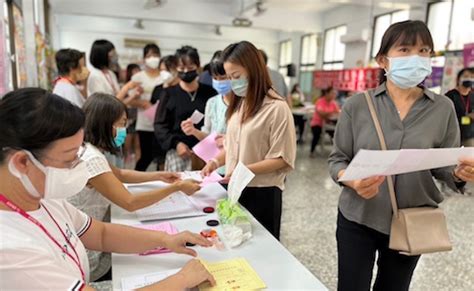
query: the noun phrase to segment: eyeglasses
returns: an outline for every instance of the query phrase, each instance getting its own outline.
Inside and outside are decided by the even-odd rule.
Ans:
[[[72,161],[70,162],[66,162],[53,158],[49,157],[45,155],[41,155],[42,157],[52,161],[58,162],[59,163],[68,164],[67,168],[72,169],[76,167],[77,165],[83,161],[82,159],[87,149],[87,145],[83,142],[80,147],[77,153],[77,157]],[[0,149],[2,150],[0,151],[6,151],[11,150],[16,148],[8,147],[4,147]],[[39,155],[31,153],[36,159],[37,159]],[[22,149],[16,149],[19,150],[24,150]]]

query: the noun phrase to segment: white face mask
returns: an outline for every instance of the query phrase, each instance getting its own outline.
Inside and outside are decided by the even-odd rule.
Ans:
[[[25,151],[35,166],[39,168],[45,175],[44,192],[42,196],[38,190],[37,190],[31,182],[28,176],[19,172],[13,164],[11,159],[8,166],[11,174],[18,178],[27,191],[35,198],[52,199],[62,199],[70,197],[81,191],[87,184],[89,177],[85,162],[81,162],[71,169],[65,168],[56,168],[42,165],[30,152]]]
[[[166,83],[167,83],[175,77],[169,72],[164,70],[160,72],[160,76],[165,84]]]
[[[146,66],[152,69],[157,69],[159,65],[160,59],[159,57],[149,57],[145,59],[145,62]]]

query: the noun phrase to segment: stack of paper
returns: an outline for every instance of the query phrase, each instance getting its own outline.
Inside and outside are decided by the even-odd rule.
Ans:
[[[185,180],[186,179],[191,179],[200,182],[200,186],[203,187],[213,183],[217,183],[223,180],[222,176],[219,175],[216,171],[212,172],[209,176],[203,177],[201,175],[200,171],[188,171],[181,173],[181,179]]]
[[[139,275],[122,278],[121,283],[122,281],[122,290],[126,291],[130,290],[134,290],[148,286],[157,282],[161,281],[166,278],[175,274],[180,270],[178,269],[171,270],[160,272],[150,273],[143,275]]]
[[[216,286],[212,287],[207,281],[199,286],[199,291],[213,291],[236,290],[257,290],[266,288],[266,285],[256,272],[244,258],[235,259],[214,263],[210,263],[203,261],[201,261],[209,272],[211,273],[216,281]]]
[[[202,210],[197,204],[192,197],[190,197],[185,194],[180,192],[175,192],[177,193],[172,194],[155,204],[145,208],[136,211],[137,216],[140,221],[159,220],[167,219],[188,217],[199,216],[205,215]]]

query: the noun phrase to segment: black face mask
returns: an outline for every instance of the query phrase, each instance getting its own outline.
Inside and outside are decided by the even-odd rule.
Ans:
[[[467,88],[471,88],[473,84],[473,81],[469,80],[465,80],[460,84],[464,87]]]
[[[187,83],[191,83],[192,82],[196,79],[198,75],[197,70],[192,70],[194,71],[182,72],[178,72],[178,77],[183,81]]]

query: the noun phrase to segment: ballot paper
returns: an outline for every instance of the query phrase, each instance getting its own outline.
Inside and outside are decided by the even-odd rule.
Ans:
[[[199,285],[199,290],[204,291],[251,290],[257,290],[266,288],[266,285],[256,272],[244,258],[239,258],[215,263],[209,263],[202,260],[200,261],[213,276],[216,282],[216,286],[211,287],[209,283],[205,282]]]
[[[200,171],[186,171],[182,173],[181,174],[181,179],[185,180],[186,179],[191,179],[200,182],[200,186],[203,187],[213,183],[217,183],[223,180],[223,177],[218,174],[217,171],[212,172],[209,176],[203,177],[202,176]]]
[[[146,116],[149,120],[153,121],[155,118],[156,113],[158,105],[159,105],[159,100],[158,102],[154,104],[149,108],[144,111],[143,112],[144,116]]]
[[[207,162],[213,158],[215,158],[220,152],[220,150],[217,145],[216,141],[217,133],[214,132],[210,134],[207,137],[202,140],[192,148],[193,152],[204,161]]]
[[[474,147],[462,147],[460,148],[447,148],[425,149],[409,149],[381,151],[367,150],[360,150],[351,162],[339,181],[346,181],[357,180],[375,176],[384,176],[401,174],[450,166],[458,164],[461,157],[474,157]]]
[[[235,204],[238,200],[240,198],[241,194],[244,189],[251,181],[256,175],[248,169],[243,163],[239,162],[238,163],[233,172],[228,185],[228,194],[229,200],[231,204]]]
[[[145,208],[136,211],[137,218],[141,221],[159,220],[175,218],[179,218],[199,216],[206,215],[199,206],[197,202],[191,197],[181,192],[177,192],[170,195],[157,203]]]
[[[204,114],[203,114],[197,110],[195,110],[191,116],[190,119],[193,123],[193,124],[197,124],[201,122],[201,121],[204,117]]]
[[[170,222],[164,222],[156,224],[136,225],[133,227],[149,230],[164,232],[171,235],[179,233],[176,227]],[[138,255],[146,255],[159,254],[172,252],[168,249],[163,247],[158,247],[141,253]]]
[[[146,274],[127,277],[121,279],[122,289],[124,291],[134,290],[148,286],[155,283],[163,280],[168,277],[178,273],[179,269],[170,270],[159,272],[150,273]]]

